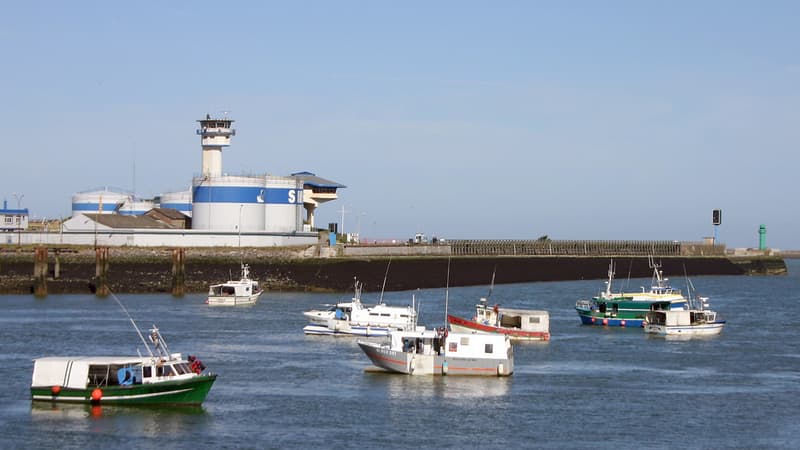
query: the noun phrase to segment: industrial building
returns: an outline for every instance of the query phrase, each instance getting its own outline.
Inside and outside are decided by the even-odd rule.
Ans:
[[[204,239],[211,245],[220,245],[220,238],[209,239],[211,235],[228,236],[236,235],[238,245],[244,245],[242,240],[253,245],[291,245],[295,241],[299,245],[316,240],[315,211],[320,205],[338,198],[337,190],[346,186],[317,176],[310,172],[299,172],[286,176],[263,175],[259,176],[229,175],[223,172],[222,151],[229,147],[236,131],[230,118],[215,118],[208,115],[199,121],[197,132],[201,141],[201,173],[193,178],[190,190],[163,193],[153,199],[142,199],[129,192],[107,187],[74,194],[72,198],[72,217],[62,225],[62,234],[92,232],[108,236],[110,245],[164,245],[144,242],[165,242],[162,238],[127,237],[121,240],[113,238],[113,230],[126,230],[147,229],[146,235],[159,234],[163,228],[144,225],[138,228],[136,221],[110,221],[101,218],[108,215],[127,216],[144,216],[165,223],[164,231],[168,234],[181,227],[181,236],[192,236],[190,245],[201,246]],[[177,220],[177,212],[188,220]]]

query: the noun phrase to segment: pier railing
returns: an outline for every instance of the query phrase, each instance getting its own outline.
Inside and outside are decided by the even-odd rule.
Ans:
[[[569,256],[711,256],[724,255],[725,247],[721,245],[713,245],[701,243],[672,241],[641,241],[569,240],[450,240],[446,243],[450,246],[452,255],[469,256],[489,256],[493,255],[514,256],[538,255]]]

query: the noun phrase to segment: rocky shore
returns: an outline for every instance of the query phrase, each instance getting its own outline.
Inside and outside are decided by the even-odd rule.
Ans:
[[[610,258],[606,256],[517,256],[475,257],[417,256],[393,257],[307,257],[307,249],[204,249],[184,249],[183,268],[183,286],[186,293],[206,292],[209,284],[238,278],[240,261],[250,265],[252,277],[260,282],[268,291],[350,291],[355,276],[362,281],[367,291],[381,290],[386,273],[386,289],[391,291],[445,287],[449,265],[449,286],[489,285],[494,271],[496,284],[524,282],[593,279],[605,279]],[[172,249],[109,248],[107,286],[115,293],[171,293],[175,284]],[[786,273],[785,262],[779,257],[656,257],[667,276],[701,275],[781,275]],[[96,254],[93,248],[48,250],[46,288],[48,294],[79,293],[93,293],[97,282]],[[34,248],[13,247],[0,249],[0,294],[28,294],[34,292]],[[652,273],[646,257],[614,257],[618,277],[649,277]]]

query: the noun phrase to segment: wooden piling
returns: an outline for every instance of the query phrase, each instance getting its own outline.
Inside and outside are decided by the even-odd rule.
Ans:
[[[100,247],[96,249],[96,274],[95,278],[96,282],[96,296],[103,297],[110,295],[110,290],[108,286],[109,251],[108,247]]]
[[[184,296],[185,292],[185,249],[181,248],[172,249],[172,295],[178,297]]]
[[[54,280],[58,280],[60,277],[60,251],[57,247],[54,251],[54,269],[53,276]]]
[[[48,251],[46,247],[38,247],[35,249],[34,268],[34,295],[37,297],[43,297],[47,296],[47,285],[48,263]]]

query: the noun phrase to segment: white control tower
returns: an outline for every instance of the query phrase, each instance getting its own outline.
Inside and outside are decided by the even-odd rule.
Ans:
[[[235,135],[235,129],[231,128],[233,120],[226,118],[219,119],[213,118],[207,114],[205,119],[198,120],[200,127],[196,132],[201,136],[202,156],[202,175],[208,177],[218,177],[222,175],[222,151],[223,147],[230,146],[231,136]]]

